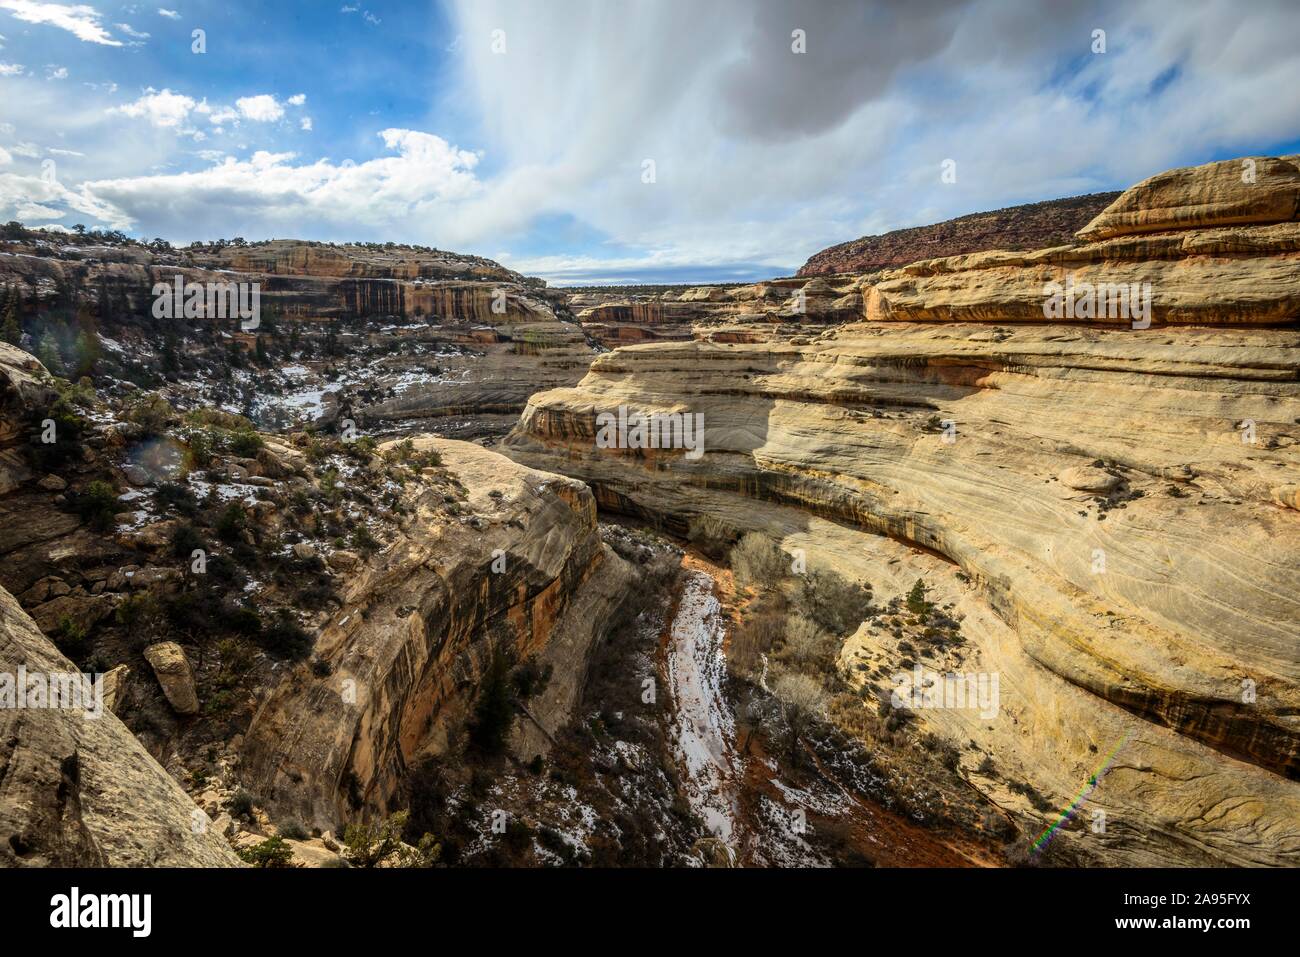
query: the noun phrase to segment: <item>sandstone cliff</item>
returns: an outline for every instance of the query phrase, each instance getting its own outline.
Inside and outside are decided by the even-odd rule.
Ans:
[[[1294,507],[1300,424],[1300,275],[1294,207],[1252,193],[1291,189],[1292,163],[1269,160],[1254,184],[1226,176],[1218,165],[1178,174],[1172,186],[1135,186],[1097,219],[1122,222],[1125,235],[1035,253],[991,252],[912,264],[861,286],[865,321],[807,337],[725,342],[713,333],[691,342],[633,346],[599,357],[580,385],[535,396],[506,447],[521,462],[584,478],[604,505],[685,530],[704,516],[737,532],[764,529],[784,546],[896,596],[920,576],[963,617],[972,670],[1002,675],[1002,707],[994,721],[942,709],[921,715],[924,725],[976,746],[1015,781],[983,775],[973,754],[966,772],[992,802],[1025,809],[1025,782],[1063,807],[1093,771],[1095,755],[1124,740],[1124,758],[1107,780],[1108,835],[1076,842],[1106,863],[1295,863],[1300,847],[1300,733],[1293,718],[1300,701],[1296,622],[1300,620],[1300,517]],[[706,453],[694,462],[679,451],[597,449],[594,416],[619,409],[703,414]],[[1044,317],[1045,287],[1072,274],[1077,283],[1152,283],[1152,328],[1139,328],[1115,315],[1049,323]],[[898,670],[907,658],[882,622],[868,622],[840,652],[847,675],[867,685]],[[1163,212],[1140,213],[1147,195],[1159,195]]]
[[[1077,231],[1120,194],[1114,191],[1022,205],[964,216],[932,225],[900,229],[835,245],[813,255],[797,272],[799,277],[870,272],[901,266],[922,259],[955,256],[995,249],[1025,250],[1054,246],[1069,242]]]
[[[91,718],[84,711],[52,708],[16,709],[0,708],[0,866],[125,867],[236,866],[240,863],[223,838],[185,792],[148,753],[110,710]],[[15,676],[23,667],[34,685],[41,676],[76,674],[81,670],[57,651],[7,591],[0,587],[0,675]]]
[[[269,806],[327,828],[358,814],[391,811],[407,766],[420,754],[445,751],[447,734],[462,718],[495,654],[517,661],[544,654],[554,633],[567,635],[556,669],[562,677],[550,699],[526,720],[542,734],[520,731],[526,758],[546,750],[545,738],[559,729],[575,699],[590,644],[620,599],[630,576],[622,560],[602,545],[596,531],[594,498],[580,482],[519,467],[495,454],[464,443],[422,437],[415,448],[436,451],[455,480],[469,490],[468,514],[448,514],[440,494],[426,493],[411,502],[402,537],[375,562],[348,576],[340,612],[322,628],[315,655],[330,667],[326,678],[302,666],[284,678],[261,706],[247,735],[242,778]]]

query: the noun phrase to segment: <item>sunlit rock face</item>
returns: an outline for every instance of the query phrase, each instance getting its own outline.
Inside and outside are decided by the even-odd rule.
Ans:
[[[328,676],[300,665],[270,692],[248,732],[242,768],[246,785],[270,807],[328,828],[362,814],[400,808],[399,790],[407,768],[422,754],[444,751],[449,731],[461,725],[495,654],[517,662],[538,654],[562,677],[532,711],[517,740],[528,757],[545,749],[545,738],[562,726],[577,695],[590,646],[631,583],[625,563],[599,541],[594,498],[582,482],[522,467],[472,444],[424,437],[414,440],[417,451],[436,450],[450,475],[469,491],[463,512],[448,512],[441,493],[419,493],[409,503],[401,539],[349,575],[341,608],[321,631],[315,655],[329,666]]]
[[[15,708],[11,699],[0,712],[0,822],[0,866],[121,867],[239,866],[239,860],[205,815],[105,705],[92,717],[93,709]],[[32,687],[51,676],[80,674],[76,666],[60,653],[7,591],[0,587],[0,673],[14,678],[22,667]]]
[[[1295,863],[1300,849],[1300,653],[1300,520],[1294,491],[1300,478],[1299,223],[1240,218],[1295,215],[1276,198],[1251,207],[1213,164],[1175,177],[1178,186],[1134,187],[1097,220],[1124,223],[1125,235],[1036,253],[992,252],[913,264],[863,284],[863,321],[790,339],[674,342],[631,346],[600,356],[579,386],[535,395],[505,447],[518,461],[588,480],[603,506],[660,520],[680,532],[705,515],[738,531],[762,530],[816,562],[874,582],[884,598],[922,575],[961,611],[974,654],[969,668],[1001,675],[1002,705],[993,721],[938,709],[920,719],[956,741],[973,740],[1064,807],[1116,742],[1125,741],[1122,764],[1107,777],[1106,800],[1124,830],[1104,847],[1114,863]],[[693,460],[681,449],[602,448],[596,441],[597,415],[619,409],[703,415],[706,452]],[[1075,283],[1151,283],[1150,320],[1116,315],[1046,318],[1051,282],[1063,286],[1072,272]],[[879,649],[883,637],[865,627],[842,649],[842,663]],[[1260,162],[1257,168],[1289,189],[1291,162]],[[995,783],[976,781],[998,802],[1023,800]],[[1142,203],[1154,194],[1162,205],[1144,218]]]

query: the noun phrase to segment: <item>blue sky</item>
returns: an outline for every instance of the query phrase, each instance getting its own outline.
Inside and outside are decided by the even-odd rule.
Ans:
[[[0,217],[38,225],[106,225],[177,242],[235,236],[415,242],[484,255],[554,282],[704,282],[789,274],[818,248],[858,236],[1027,201],[1126,186],[1162,169],[1230,156],[1300,152],[1300,12],[1295,4],[1220,0],[1077,4],[998,0],[896,4],[659,0],[280,2],[64,3],[0,0]],[[196,28],[205,31],[206,54],[191,51]],[[940,177],[945,160],[954,162],[955,183]]]

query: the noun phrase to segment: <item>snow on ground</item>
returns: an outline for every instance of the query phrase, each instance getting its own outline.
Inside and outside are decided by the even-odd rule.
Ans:
[[[720,604],[713,592],[713,579],[697,570],[688,574],[672,627],[667,656],[668,680],[676,711],[673,730],[678,758],[685,770],[685,793],[694,811],[704,820],[713,835],[735,850],[737,839],[735,788],[736,767],[734,718],[723,692],[725,664],[723,649],[724,628]]]

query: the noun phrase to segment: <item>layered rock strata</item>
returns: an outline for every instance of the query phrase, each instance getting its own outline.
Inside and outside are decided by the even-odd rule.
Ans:
[[[628,347],[598,358],[580,385],[535,396],[506,448],[520,461],[585,479],[604,506],[662,520],[679,532],[704,515],[737,531],[762,530],[845,574],[871,579],[884,596],[905,591],[915,569],[961,610],[972,655],[968,668],[1002,674],[1002,707],[994,721],[941,709],[920,718],[980,747],[1054,800],[1065,802],[1089,776],[1091,756],[1124,739],[1129,758],[1108,779],[1107,797],[1128,816],[1123,839],[1107,840],[1101,858],[1117,862],[1294,863],[1300,850],[1300,653],[1300,520],[1293,492],[1300,474],[1300,333],[1295,330],[1300,282],[1294,224],[1222,225],[1204,211],[1183,215],[1167,196],[1156,223],[1197,222],[1196,229],[1127,236],[1036,254],[992,252],[912,265],[863,288],[866,320],[809,339],[727,344],[701,341]],[[1139,278],[1155,285],[1153,327],[1044,321],[1044,287],[1069,264],[1100,281]],[[703,415],[705,454],[694,461],[679,450],[597,448],[596,415],[619,410]],[[841,658],[856,680],[858,653],[897,667],[887,633],[865,626]],[[1024,798],[971,774],[999,802],[1024,805]],[[1244,199],[1220,195],[1224,216],[1236,219]],[[1202,207],[1203,190],[1191,190],[1186,205]],[[1125,194],[1116,210],[1142,202]]]
[[[94,716],[84,708],[50,707],[47,696],[40,707],[32,707],[32,689],[56,675],[73,681],[80,671],[55,648],[7,591],[0,587],[0,685],[12,679],[7,691],[0,686],[0,732],[0,866],[124,867],[239,866],[239,860],[204,814],[106,706]],[[18,669],[22,669],[28,685],[24,707],[15,707]]]
[[[328,665],[328,677],[302,665],[285,677],[263,702],[247,735],[241,776],[269,808],[327,828],[359,815],[395,810],[406,768],[421,754],[443,752],[448,732],[465,719],[483,676],[499,654],[516,663],[537,655],[563,677],[529,712],[528,725],[515,739],[528,757],[547,750],[547,740],[566,719],[580,685],[589,646],[619,601],[630,575],[623,562],[598,539],[594,498],[581,482],[521,467],[476,446],[424,437],[415,440],[416,449],[438,451],[448,472],[469,490],[468,514],[448,515],[440,495],[421,496],[410,503],[405,536],[348,579],[341,609],[320,633],[315,656]]]

